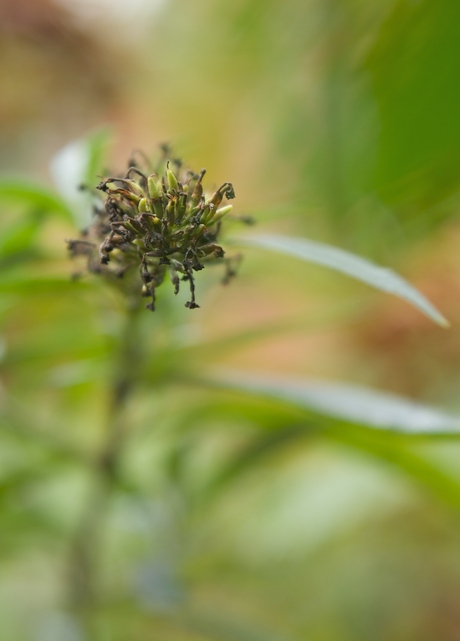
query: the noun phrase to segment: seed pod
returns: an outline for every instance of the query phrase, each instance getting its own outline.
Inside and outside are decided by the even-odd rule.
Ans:
[[[130,218],[134,217],[137,213],[137,208],[135,204],[131,201],[120,199],[115,200],[115,198],[111,198],[109,202],[110,202],[113,208],[115,203],[117,209],[116,214],[117,216],[121,212],[123,216],[129,217]]]
[[[125,189],[118,189],[112,191],[111,194],[115,194],[119,196],[122,200],[134,203],[137,206],[141,199],[141,197]]]
[[[161,197],[161,193],[157,183],[157,178],[155,174],[153,174],[148,177],[148,191],[150,198],[154,199],[158,199]]]
[[[220,258],[223,257],[225,252],[224,251],[221,246],[218,245],[213,243],[200,248],[200,254],[203,256],[209,256],[213,253],[216,258]]]
[[[140,234],[144,234],[144,230],[141,224],[136,219],[132,218],[128,219],[123,220],[123,226],[131,231],[137,236]]]
[[[214,207],[218,207],[220,204],[223,198],[223,194],[218,190],[218,191],[214,192],[210,198],[206,201],[206,205],[211,205]]]
[[[147,223],[149,227],[152,231],[157,232],[157,233],[161,231],[161,220],[155,215],[151,214],[147,214],[145,217]]]
[[[155,200],[151,199],[151,208],[154,213],[159,219],[163,219],[164,215],[164,208],[163,204],[161,200]]]
[[[167,219],[170,225],[174,225],[175,221],[176,198],[172,198],[169,202],[166,207],[166,211]]]
[[[148,189],[147,181],[147,177],[145,175],[137,166],[133,165],[131,165],[128,170],[125,178],[129,178],[131,173],[137,174],[138,178],[137,180],[140,187],[143,193],[146,193]]]
[[[103,181],[110,191],[120,193],[121,189],[117,185],[117,183],[121,183],[127,192],[137,196],[140,200],[144,195],[143,191],[141,188],[134,180],[121,178],[110,178]],[[114,185],[114,187],[111,186]]]
[[[227,205],[225,206],[220,208],[215,212],[214,216],[210,219],[208,224],[213,224],[219,221],[233,209],[233,205]]]
[[[148,202],[146,198],[142,198],[139,203],[138,208],[139,212],[147,212],[149,211],[148,206]]]
[[[179,187],[178,182],[176,177],[173,173],[169,168],[169,162],[168,164],[167,171],[166,171],[168,183],[170,190],[178,191]]]
[[[201,182],[207,170],[202,169],[199,174],[192,194],[190,200],[190,206],[192,210],[195,207],[200,203],[203,192],[203,188]]]
[[[215,208],[214,204],[210,203],[205,205],[203,209],[199,219],[204,224],[208,224],[209,222],[213,217],[215,213]]]
[[[180,192],[177,200],[176,211],[176,224],[180,224],[184,218],[186,213],[187,195],[185,192]]]
[[[235,196],[232,184],[227,182],[226,182],[210,197],[206,204],[213,204],[217,207],[219,206],[225,194],[228,199],[232,199]]]
[[[198,239],[202,234],[206,232],[207,228],[204,224],[199,224],[192,232],[190,236],[193,238]]]
[[[150,211],[154,212],[159,218],[163,218],[163,210],[162,193],[159,189],[156,181],[152,175],[148,180],[149,190],[148,188],[150,198],[149,201],[150,207]]]

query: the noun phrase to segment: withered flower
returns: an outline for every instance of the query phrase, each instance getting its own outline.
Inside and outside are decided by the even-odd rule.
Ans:
[[[122,279],[125,288],[151,298],[147,308],[153,311],[155,307],[155,293],[168,274],[177,295],[181,281],[186,281],[190,289],[190,299],[185,306],[192,309],[199,307],[195,298],[195,273],[210,263],[224,263],[226,271],[223,282],[227,283],[234,274],[239,257],[227,258],[218,242],[222,220],[232,210],[232,205],[221,206],[224,199],[230,200],[235,197],[233,185],[226,181],[212,194],[206,195],[203,190],[204,168],[197,174],[185,168],[179,160],[167,161],[163,157],[153,173],[150,166],[146,171],[134,160],[129,161],[129,169],[124,177],[105,177],[97,187],[99,197],[94,208],[94,222],[82,235],[81,239],[68,241],[68,248],[73,256],[86,256],[87,270],[115,280]],[[243,221],[250,222],[242,216]]]

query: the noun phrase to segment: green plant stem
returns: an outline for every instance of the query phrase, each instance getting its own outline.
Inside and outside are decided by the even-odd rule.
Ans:
[[[95,638],[93,615],[100,598],[99,591],[100,558],[104,539],[104,526],[111,497],[119,479],[122,453],[128,434],[128,427],[126,419],[126,406],[137,381],[141,355],[141,342],[138,330],[138,320],[141,307],[137,307],[127,310],[123,328],[120,335],[118,351],[115,361],[114,375],[110,391],[106,430],[103,444],[91,470],[90,494],[86,502],[80,522],[77,528],[71,545],[68,580],[70,608],[78,619],[88,639]]]

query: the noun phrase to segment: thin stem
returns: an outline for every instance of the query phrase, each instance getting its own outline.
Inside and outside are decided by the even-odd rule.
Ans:
[[[139,347],[141,342],[138,332],[138,322],[140,307],[127,310],[124,326],[120,336],[118,352],[115,365],[115,374],[111,385],[105,438],[92,470],[93,479],[90,485],[90,493],[71,545],[68,579],[70,607],[80,621],[88,639],[95,638],[92,619],[95,605],[98,601],[98,588],[99,562],[103,541],[104,524],[110,500],[117,483],[123,447],[127,436],[127,428],[125,412],[127,402],[136,383],[141,355]]]

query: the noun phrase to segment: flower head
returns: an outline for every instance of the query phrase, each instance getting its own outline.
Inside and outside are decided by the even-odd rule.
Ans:
[[[114,279],[123,279],[127,286],[152,300],[145,306],[153,311],[155,307],[155,292],[169,274],[176,295],[183,280],[188,283],[191,295],[185,306],[191,309],[198,308],[195,297],[195,274],[210,263],[224,263],[226,268],[225,284],[233,274],[239,257],[227,258],[223,249],[218,243],[222,221],[232,209],[232,205],[222,203],[235,197],[233,185],[226,181],[212,194],[206,195],[202,184],[205,173],[203,168],[198,174],[184,167],[181,162],[162,159],[154,172],[146,171],[132,159],[124,177],[110,176],[103,179],[97,186],[99,197],[94,209],[94,222],[82,235],[81,239],[68,241],[68,247],[72,255],[85,255],[87,260],[87,270]]]

